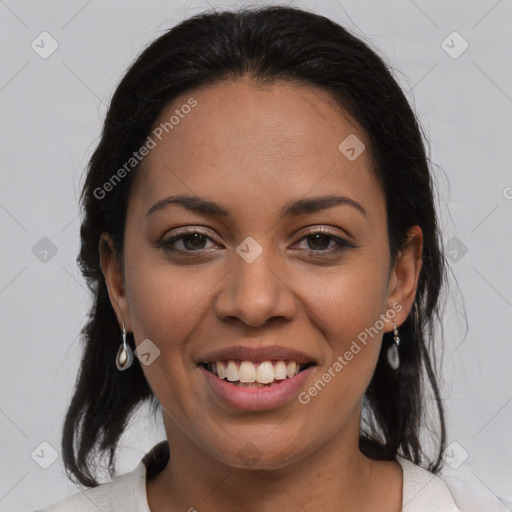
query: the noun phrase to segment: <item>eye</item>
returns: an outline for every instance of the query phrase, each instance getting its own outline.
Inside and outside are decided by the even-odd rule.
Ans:
[[[182,232],[168,239],[164,239],[157,244],[157,247],[169,252],[185,256],[198,257],[209,251],[216,245],[213,239],[206,233],[197,229],[191,229]],[[308,255],[321,257],[336,254],[348,248],[355,248],[353,244],[343,238],[336,236],[321,228],[310,232],[299,240],[297,244],[305,243],[307,247],[302,247]],[[207,247],[208,240],[214,243],[212,247]]]
[[[194,252],[199,253],[208,249],[205,245],[208,240],[214,241],[205,233],[196,229],[181,232],[181,233],[167,240],[163,240],[159,243],[159,247],[171,252],[192,253]]]
[[[338,236],[336,236],[323,229],[317,229],[319,230],[312,231],[300,239],[298,243],[305,241],[307,246],[305,250],[309,250],[309,254],[316,255],[319,253],[324,253],[328,255],[340,252],[348,248],[356,247],[346,240]]]

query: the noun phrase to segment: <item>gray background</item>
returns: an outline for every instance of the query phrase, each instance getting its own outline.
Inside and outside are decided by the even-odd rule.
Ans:
[[[65,476],[59,449],[63,417],[72,393],[81,347],[76,339],[91,301],[76,264],[79,223],[77,200],[86,162],[97,142],[108,102],[120,77],[145,44],[183,18],[209,8],[207,1],[188,2],[32,1],[0,0],[0,33],[1,183],[0,196],[1,253],[0,278],[1,349],[0,368],[0,511],[31,511],[79,491]],[[511,260],[512,176],[511,172],[512,76],[510,65],[512,4],[509,0],[430,2],[419,0],[380,1],[327,1],[291,3],[320,12],[341,23],[371,44],[398,71],[397,77],[417,111],[431,144],[431,153],[440,193],[439,209],[453,274],[457,281],[446,307],[443,396],[446,400],[450,447],[444,476],[465,510],[512,511],[512,445],[510,438],[512,414],[511,357],[512,283]],[[146,451],[164,437],[163,426],[146,417],[145,407],[122,439],[124,450],[118,465],[120,473],[132,470]],[[30,47],[43,31],[48,31],[60,46],[45,60]],[[39,466],[52,463],[52,449],[41,442],[49,443],[58,457],[46,470]],[[211,1],[217,7],[236,5]],[[467,334],[463,311],[467,313]]]

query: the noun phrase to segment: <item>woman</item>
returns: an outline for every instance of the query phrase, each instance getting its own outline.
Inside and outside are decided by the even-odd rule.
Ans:
[[[445,445],[445,425],[431,353],[445,271],[430,174],[420,129],[408,102],[384,63],[369,47],[329,19],[299,9],[268,7],[231,12],[209,13],[189,18],[157,39],[140,56],[117,87],[107,115],[101,140],[91,159],[82,195],[83,217],[79,263],[96,299],[84,332],[86,345],[77,385],[64,425],[63,458],[70,478],[90,488],[46,510],[200,511],[272,510],[458,511],[447,485],[438,477]],[[147,454],[134,471],[99,486],[96,475],[100,457],[107,454],[112,477],[117,443],[136,407],[148,399],[162,413],[167,439]],[[436,453],[428,457],[419,435],[425,420],[425,380],[434,394],[437,416],[433,440]]]

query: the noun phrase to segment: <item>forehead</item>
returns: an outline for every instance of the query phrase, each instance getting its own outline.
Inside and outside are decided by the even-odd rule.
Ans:
[[[261,86],[249,81],[222,81],[187,93],[176,98],[163,109],[153,126],[150,134],[156,143],[144,160],[132,188],[132,208],[147,208],[159,199],[178,192],[210,197],[237,206],[258,205],[264,207],[276,202],[281,204],[291,198],[339,192],[375,204],[383,200],[380,187],[371,169],[372,162],[368,149],[363,150],[354,160],[351,153],[344,153],[347,139],[358,153],[368,145],[366,135],[359,125],[338,106],[330,94],[317,88],[281,82]],[[160,140],[153,133],[160,128]],[[195,107],[183,107],[195,103]]]

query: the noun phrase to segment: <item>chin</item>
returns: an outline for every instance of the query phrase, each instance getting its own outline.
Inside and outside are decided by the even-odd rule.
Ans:
[[[266,435],[262,435],[258,440],[256,436],[243,435],[233,437],[236,441],[229,442],[229,451],[218,446],[219,450],[213,455],[220,461],[228,466],[239,469],[266,470],[279,470],[287,467],[299,460],[304,456],[304,445],[302,441],[299,448],[298,443],[290,443],[290,438],[284,439],[275,439],[270,442]],[[245,438],[245,442],[241,441]]]

